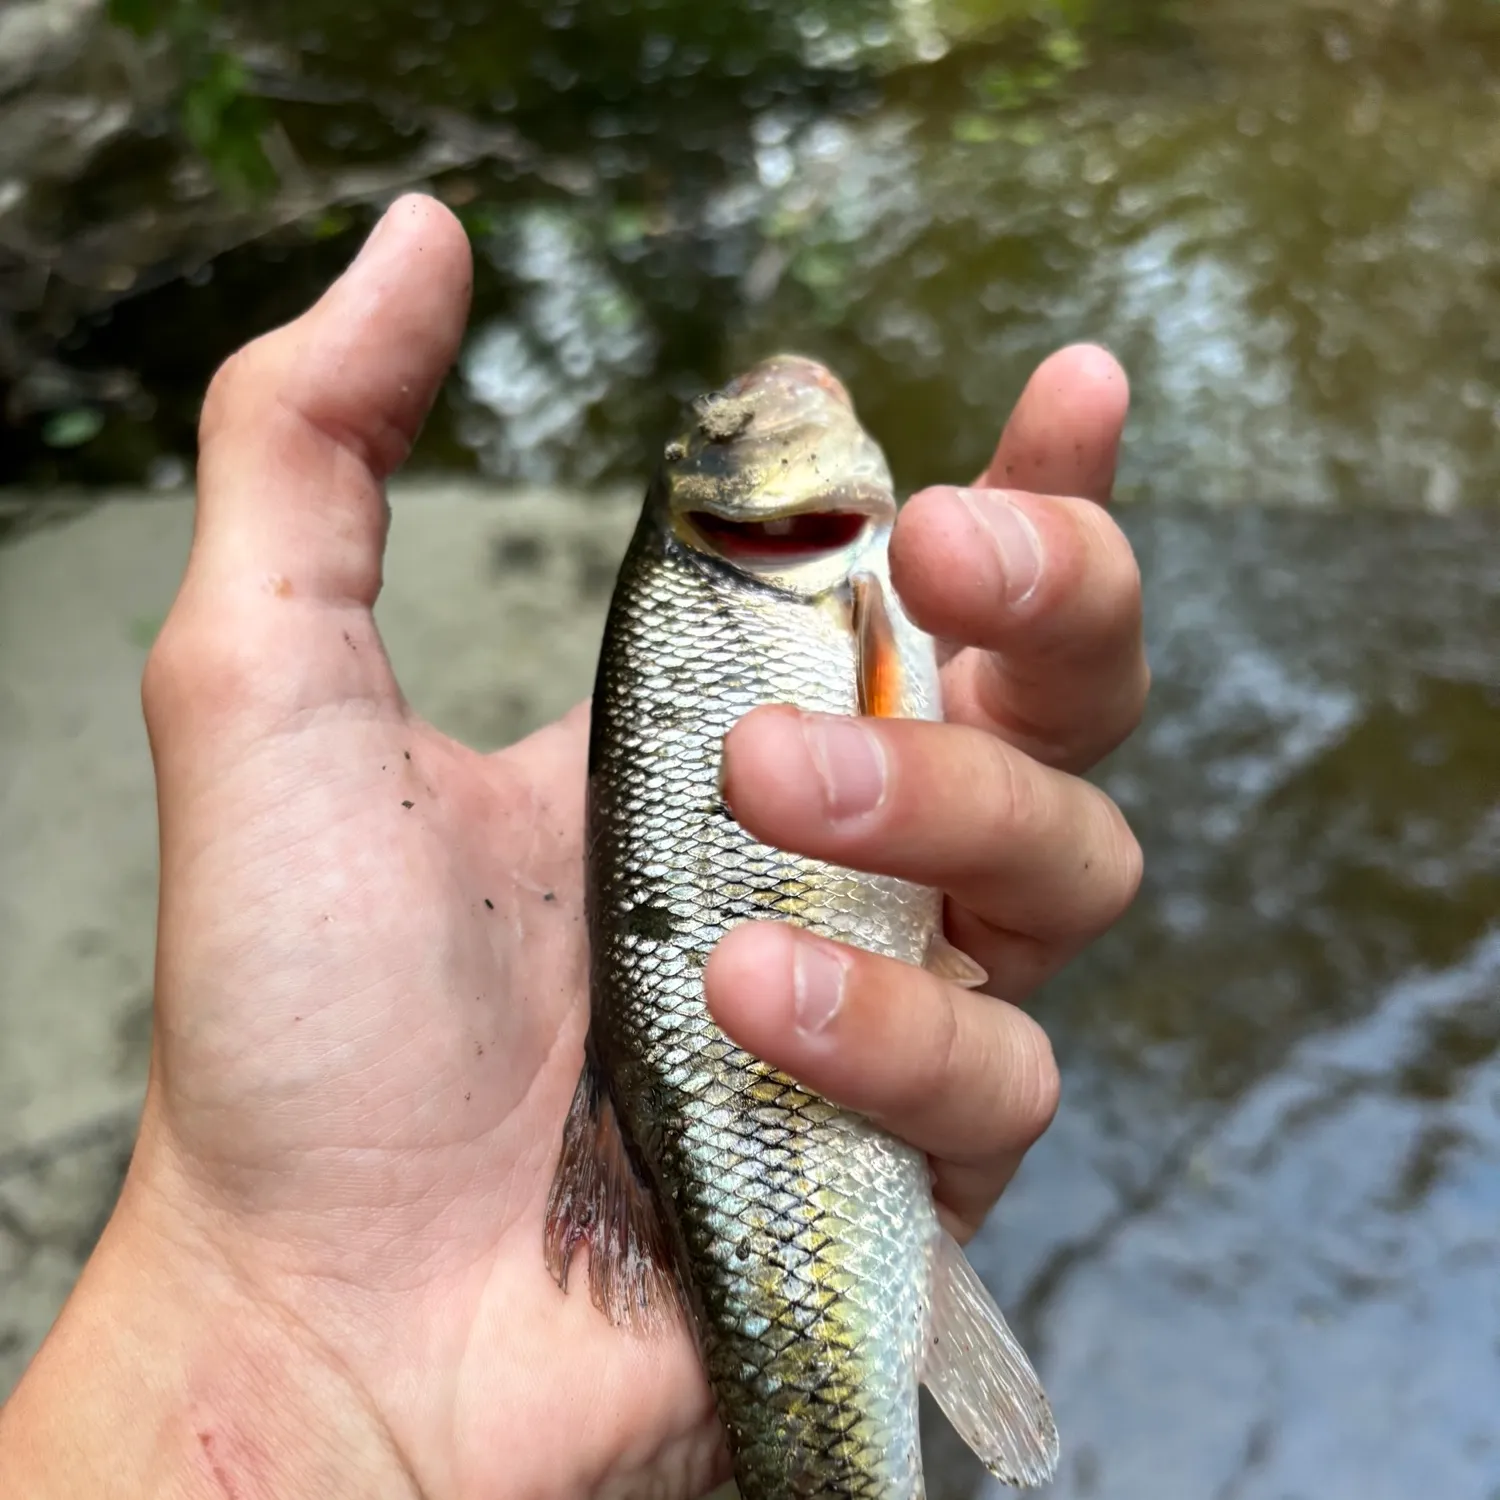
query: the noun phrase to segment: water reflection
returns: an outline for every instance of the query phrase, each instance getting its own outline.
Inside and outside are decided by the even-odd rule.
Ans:
[[[1074,1496],[1396,1497],[1420,1491],[1485,1498],[1500,1491],[1500,1452],[1492,1421],[1500,1373],[1500,875],[1500,787],[1492,769],[1500,696],[1500,532],[1490,523],[1267,512],[1212,516],[1160,510],[1131,518],[1146,569],[1160,694],[1146,728],[1105,776],[1146,835],[1148,887],[1122,932],[1048,995],[1042,1014],[1064,1056],[1065,1106],[976,1252],[1038,1345],[1072,1450],[1058,1493]],[[940,1497],[994,1493],[938,1424],[932,1424]]]
[[[517,285],[518,305],[510,317],[488,320],[474,330],[461,361],[461,377],[469,406],[458,430],[495,477],[510,481],[548,481],[564,470],[588,482],[607,474],[621,459],[619,436],[608,428],[590,436],[587,418],[613,392],[646,375],[654,351],[650,328],[639,304],[621,284],[604,258],[596,257],[575,218],[551,209],[526,210],[484,247],[494,264],[504,267]]]
[[[1496,102],[1500,12],[1481,1],[1375,7],[1298,3],[1034,7],[995,0],[827,0],[820,7],[542,4],[333,7],[329,0],[228,9],[213,39],[241,61],[283,183],[276,202],[252,210],[217,193],[173,137],[168,104],[125,92],[108,148],[74,149],[65,166],[1,161],[18,187],[0,206],[22,266],[0,285],[16,436],[7,473],[140,473],[157,453],[189,446],[193,395],[215,360],[285,303],[306,300],[356,241],[374,197],[430,180],[470,224],[481,258],[474,337],[418,460],[570,481],[639,476],[678,397],[782,343],[835,359],[888,443],[903,483],[969,472],[1030,365],[1063,339],[1103,337],[1128,361],[1139,397],[1124,485],[1136,495],[1221,502],[1376,503],[1444,512],[1491,499],[1500,407]],[[182,278],[197,267],[259,290],[232,303]],[[50,380],[16,373],[44,353]],[[167,360],[152,335],[179,328]],[[83,87],[63,69],[47,88]]]

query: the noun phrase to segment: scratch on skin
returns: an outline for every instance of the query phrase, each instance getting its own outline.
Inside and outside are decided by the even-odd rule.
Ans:
[[[216,1483],[219,1492],[228,1500],[240,1500],[240,1492],[227,1471],[215,1453],[215,1439],[209,1431],[198,1431],[196,1435],[211,1474]]]

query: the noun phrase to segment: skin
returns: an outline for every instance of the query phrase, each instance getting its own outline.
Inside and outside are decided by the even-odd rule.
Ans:
[[[587,1023],[580,876],[587,705],[498,755],[477,755],[418,720],[404,703],[372,622],[386,532],[383,479],[400,464],[455,354],[467,314],[472,268],[462,228],[434,201],[413,196],[395,204],[354,266],[309,313],[231,358],[203,406],[196,538],[179,596],[148,663],[142,692],[158,778],[162,864],[154,1052],[140,1135],[122,1198],[62,1317],[0,1418],[0,1493],[54,1496],[418,1496],[432,1500],[701,1494],[726,1473],[721,1437],[686,1329],[642,1341],[611,1329],[585,1296],[561,1294],[542,1265],[542,1214]],[[784,709],[750,715],[726,741],[726,779],[736,815],[762,839],[873,870],[915,875],[946,890],[949,935],[991,972],[990,994],[959,990],[920,971],[768,925],[737,930],[712,957],[706,980],[714,1016],[741,1043],[930,1152],[949,1224],[971,1234],[1057,1106],[1058,1078],[1044,1033],[1015,1005],[1126,909],[1139,879],[1140,854],[1118,811],[1077,777],[1135,726],[1146,694],[1137,569],[1105,509],[1128,398],[1124,374],[1103,350],[1075,347],[1049,359],[1031,380],[975,490],[931,489],[912,500],[895,531],[892,572],[910,612],[949,644],[945,683],[950,725],[878,724],[885,791],[874,812],[839,814]],[[1005,486],[1042,543],[1041,569],[1006,569],[979,522],[1007,503]],[[797,978],[818,966],[804,943],[833,958],[839,1002],[814,1028],[796,1022]]]

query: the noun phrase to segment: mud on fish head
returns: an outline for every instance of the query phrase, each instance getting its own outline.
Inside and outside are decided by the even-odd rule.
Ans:
[[[666,447],[657,496],[661,520],[683,545],[762,583],[808,598],[842,585],[872,537],[892,522],[896,513],[890,473],[880,447],[861,427],[846,389],[825,367],[810,359],[782,354],[760,363],[717,392],[694,401],[681,431]]]

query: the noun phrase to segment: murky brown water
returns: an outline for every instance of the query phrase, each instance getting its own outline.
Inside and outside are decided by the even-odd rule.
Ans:
[[[271,206],[231,208],[183,164],[167,103],[143,103],[104,65],[48,83],[122,101],[130,122],[79,167],[0,205],[0,365],[11,413],[0,477],[179,476],[199,390],[222,353],[303,303],[357,243],[370,183],[430,179],[470,224],[480,261],[476,321],[461,367],[417,457],[515,479],[637,476],[675,398],[776,345],[792,343],[834,360],[908,483],[971,473],[1034,360],[1069,338],[1104,338],[1127,360],[1138,394],[1123,482],[1146,572],[1158,687],[1149,725],[1104,774],[1144,836],[1149,877],[1137,912],[1042,1004],[1066,1068],[1066,1105],[977,1252],[1041,1351],[1069,1451],[1058,1494],[1124,1500],[1500,1498],[1500,529],[1493,520],[1500,441],[1500,7],[1485,2],[1070,4],[1047,11],[991,0],[791,6],[362,4],[227,6],[246,36],[281,162],[302,165]],[[929,1437],[936,1500],[986,1491],[939,1423]]]

